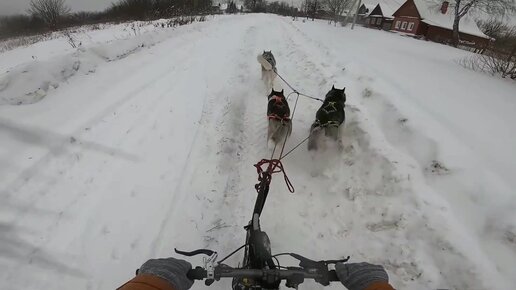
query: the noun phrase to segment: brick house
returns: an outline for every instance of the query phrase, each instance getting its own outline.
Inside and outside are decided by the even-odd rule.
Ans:
[[[453,9],[449,9],[449,1],[444,1],[439,5],[433,5],[429,2],[424,0],[407,0],[402,6],[393,13],[394,18],[392,30],[423,37],[428,40],[443,43],[451,43],[453,38],[453,19],[454,21]],[[459,30],[461,41],[467,45],[479,48],[484,48],[488,46],[490,42],[490,38],[483,33],[478,27],[474,20],[466,16],[461,19]]]

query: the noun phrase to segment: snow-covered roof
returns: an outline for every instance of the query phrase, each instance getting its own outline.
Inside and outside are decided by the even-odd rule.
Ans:
[[[364,6],[367,10],[367,12],[363,13],[358,14],[362,16],[364,15],[367,15],[374,9],[376,5],[374,4],[362,3],[360,7]],[[353,9],[350,10],[353,11]]]
[[[403,3],[403,1],[401,0],[376,0],[374,1],[369,1],[366,3],[373,3],[371,4],[367,4],[373,6],[370,10],[369,8],[370,13],[372,12],[377,5],[380,5],[380,7],[382,11],[384,17],[388,17],[392,18],[393,16],[392,15],[395,11],[399,9]],[[374,14],[369,14],[369,16],[375,16]]]
[[[361,5],[363,5],[370,11],[371,11],[375,8],[376,4],[372,4],[364,3]]]
[[[452,30],[453,28],[454,17],[453,12],[454,10],[452,6],[449,7],[446,14],[442,14],[440,9],[442,2],[431,1],[425,0],[413,0],[422,18],[422,21],[430,25],[444,28]],[[461,19],[459,28],[460,32],[485,38],[490,38],[481,31],[473,18],[467,15]]]

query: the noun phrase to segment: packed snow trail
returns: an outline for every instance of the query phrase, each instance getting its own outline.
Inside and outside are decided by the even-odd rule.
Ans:
[[[466,125],[448,111],[448,119],[432,114],[444,110],[434,103],[424,104],[426,93],[416,99],[417,86],[403,83],[398,77],[390,77],[385,66],[375,66],[369,47],[400,42],[419,48],[422,42],[376,31],[358,28],[355,32],[317,22],[304,22],[268,15],[248,15],[217,18],[167,31],[164,40],[121,58],[99,65],[93,73],[73,76],[34,105],[0,106],[0,185],[0,261],[2,289],[114,289],[129,278],[147,258],[172,256],[174,247],[187,250],[208,247],[224,255],[242,245],[255,198],[256,172],[252,164],[271,155],[266,142],[266,90],[260,79],[260,69],[255,56],[265,49],[274,51],[280,73],[298,90],[320,98],[334,85],[347,88],[348,100],[343,153],[331,148],[310,154],[303,145],[283,162],[297,192],[290,195],[281,177],[275,176],[262,217],[262,226],[269,234],[274,252],[294,251],[317,260],[350,256],[354,262],[365,261],[386,265],[396,289],[508,289],[514,284],[516,221],[510,217],[515,208],[508,175],[515,167],[496,156],[494,165],[473,176],[470,164],[449,154],[448,148],[463,149],[464,143],[450,141],[455,129]],[[305,138],[320,103],[300,97],[287,150]],[[438,80],[455,75],[446,61],[460,54],[450,48],[430,44],[443,66],[434,66]],[[467,75],[459,82],[476,81],[486,83],[498,100],[511,84],[460,71]],[[472,176],[493,179],[471,197],[461,181],[471,182]],[[482,200],[493,199],[474,221],[468,219]],[[230,289],[230,281],[220,281],[211,289]],[[504,144],[515,144],[514,137],[481,132],[504,138]],[[417,130],[426,121],[434,126],[432,131]],[[473,162],[485,160],[482,154],[476,159],[463,152]],[[301,287],[323,288],[308,281]],[[236,266],[242,255],[237,255],[229,262]],[[506,121],[508,114],[501,110],[500,119]],[[442,92],[440,102],[445,102],[447,94]],[[456,125],[451,129],[439,122]],[[509,111],[514,102],[504,104]],[[448,161],[454,168],[444,168]],[[193,287],[205,288],[201,282]]]

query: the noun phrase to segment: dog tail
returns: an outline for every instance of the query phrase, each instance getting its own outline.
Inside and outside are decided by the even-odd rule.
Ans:
[[[261,54],[257,56],[257,59],[260,64],[267,70],[273,70],[273,68],[271,64],[261,55]]]

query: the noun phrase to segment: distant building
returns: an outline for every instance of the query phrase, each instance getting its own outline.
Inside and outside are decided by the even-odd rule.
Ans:
[[[376,5],[366,3],[362,3],[358,11],[358,14],[357,23],[361,24],[365,24],[366,19],[370,12],[374,9]]]
[[[359,9],[358,17],[361,23],[367,27],[388,30],[390,30],[394,19],[393,13],[401,6],[403,0],[367,0]]]
[[[449,1],[444,1],[439,5],[432,4],[424,0],[407,0],[402,6],[393,13],[394,19],[392,30],[423,37],[428,40],[443,43],[451,43],[453,38],[453,24],[454,16],[453,9],[449,9]],[[489,44],[490,38],[481,31],[474,20],[465,15],[460,22],[460,38],[465,44],[479,48],[486,48]]]

